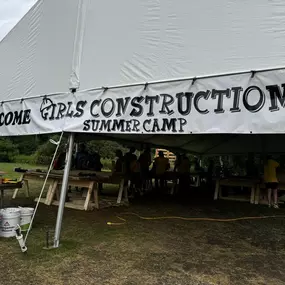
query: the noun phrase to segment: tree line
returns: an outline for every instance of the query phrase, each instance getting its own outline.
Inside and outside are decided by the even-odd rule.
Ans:
[[[34,136],[22,136],[6,138],[0,138],[0,162],[6,162],[23,163],[41,165],[48,165],[50,162],[54,153],[56,146],[50,143],[49,140],[52,139],[56,141],[59,140],[59,135],[38,135]],[[86,142],[87,151],[91,154],[96,152],[99,153],[103,160],[107,161],[111,164],[111,160],[115,158],[115,151],[119,149],[126,153],[127,147],[120,144],[114,141],[96,140],[90,140]],[[59,151],[63,151],[64,148],[67,143],[67,137],[64,136],[61,143]]]

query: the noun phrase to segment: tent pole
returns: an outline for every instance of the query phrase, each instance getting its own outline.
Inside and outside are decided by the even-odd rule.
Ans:
[[[54,248],[58,248],[59,246],[59,242],[61,230],[63,215],[65,204],[66,196],[68,185],[68,181],[72,160],[74,141],[74,135],[72,132],[69,137],[69,142],[68,149],[67,158],[65,166],[62,184],[61,190],[60,199],[58,210],[54,240]]]

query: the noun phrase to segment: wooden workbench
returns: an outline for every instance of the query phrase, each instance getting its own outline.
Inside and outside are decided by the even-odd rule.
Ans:
[[[71,202],[66,202],[65,205],[67,207],[83,210],[89,210],[93,208],[99,209],[98,184],[113,184],[120,185],[117,200],[117,204],[121,204],[123,195],[124,194],[126,203],[128,200],[127,190],[124,186],[124,180],[122,174],[113,174],[110,172],[81,171],[80,171],[70,171],[68,185],[81,188],[87,188],[87,194],[85,198],[84,205],[78,205]],[[62,184],[63,175],[63,171],[51,171],[48,180],[49,186],[46,197],[40,200],[47,205],[57,205],[60,197],[60,192]],[[46,176],[47,172],[45,171],[29,171],[23,174],[23,181],[38,180],[44,180]],[[94,199],[94,203],[91,203],[91,198],[93,194]]]
[[[244,201],[248,201],[252,204],[255,204],[256,190],[260,181],[259,179],[246,177],[230,177],[228,178],[217,178],[216,180],[216,184],[214,196],[214,200],[220,199],[229,200]],[[251,192],[250,199],[243,198],[239,197],[225,197],[222,195],[221,186],[238,187],[242,188],[243,187],[250,188]]]
[[[1,193],[0,198],[1,198],[0,207],[3,208],[4,204],[4,192],[22,188],[22,183],[20,182],[16,183],[6,183],[0,184],[0,195]]]

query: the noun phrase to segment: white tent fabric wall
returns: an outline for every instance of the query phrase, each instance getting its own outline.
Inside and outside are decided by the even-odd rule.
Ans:
[[[285,2],[281,0],[270,1],[266,0],[237,1],[233,0],[202,0],[198,1],[190,0],[165,0],[161,1],[153,0],[130,0],[116,1],[112,0],[96,1],[85,0],[87,4],[86,25],[84,33],[82,56],[82,63],[80,69],[80,90],[104,86],[124,85],[142,82],[146,82],[224,73],[230,73],[238,71],[278,67],[284,65],[285,51],[284,47],[285,43]]]
[[[60,131],[98,133],[107,135],[111,132],[118,137],[124,134],[134,134],[134,137],[126,136],[132,141],[142,133],[155,135],[179,133],[174,140],[169,141],[171,147],[182,143],[183,148],[195,151],[193,144],[187,143],[189,134],[252,133],[284,133],[283,122],[285,68],[277,70],[278,66],[283,65],[285,38],[285,2],[280,0],[273,1],[263,0],[255,1],[211,0],[191,1],[186,0],[144,1],[137,0],[109,1],[74,0],[48,1],[40,0],[8,35],[0,44],[0,82],[1,86],[0,102],[24,98],[25,100],[0,104],[0,135],[20,135],[56,132]],[[142,101],[144,114],[139,118],[140,128],[125,129],[104,127],[97,129],[91,126],[93,120],[105,121],[119,119],[127,121],[134,119],[132,112],[134,105],[121,105],[124,114],[118,116],[117,112],[108,112],[117,101],[142,97],[145,101],[147,96],[154,97],[148,102]],[[175,131],[171,124],[164,128],[144,129],[143,122],[154,119],[160,120],[175,119],[183,123],[183,131],[179,125]],[[191,111],[181,116],[178,111],[177,94],[185,96],[187,92],[194,102]],[[252,73],[232,74],[241,70],[258,70],[263,68],[276,69],[272,71]],[[223,73],[223,76],[200,79],[202,75]],[[66,93],[70,87],[80,87],[76,94]],[[45,98],[32,98],[48,93],[61,93]],[[198,76],[198,80],[174,80],[178,78],[187,78]],[[149,108],[153,102],[154,114],[147,115]],[[175,100],[173,104],[163,105],[170,97]],[[151,142],[158,144],[161,136],[152,138]],[[105,117],[99,106],[105,102]],[[223,103],[223,108],[218,108],[219,101]],[[245,109],[244,100],[250,105]],[[96,90],[82,90],[98,87]],[[252,106],[256,106],[251,111],[247,110]],[[134,110],[140,110],[137,104]],[[115,84],[121,87],[112,88]],[[147,82],[153,82],[148,85],[143,84]],[[199,153],[205,152],[198,149]]]
[[[51,93],[68,92],[69,88],[69,79],[72,72],[72,62],[78,10],[79,0],[71,0],[49,1],[39,0],[24,17],[4,39],[0,43],[0,101],[3,101],[43,95]]]

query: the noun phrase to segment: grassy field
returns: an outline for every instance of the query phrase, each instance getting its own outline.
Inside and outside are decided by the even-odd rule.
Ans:
[[[0,163],[0,171],[4,171],[6,174],[5,173],[4,177],[7,177],[15,179],[20,177],[21,175],[21,173],[18,173],[14,172],[14,168],[19,167],[25,169],[38,169],[36,168],[43,169],[47,169],[47,167],[43,166],[37,166],[28,164],[24,164],[18,163],[17,164],[11,163]]]
[[[111,208],[98,211],[87,212],[65,209],[62,233],[62,246],[56,250],[44,250],[46,230],[54,230],[57,211],[57,207],[40,206],[33,229],[28,239],[28,254],[22,254],[15,239],[0,239],[0,285],[36,284],[81,285],[87,284],[130,285],[164,284],[169,285],[229,285],[261,284],[276,285],[285,284],[285,253],[284,218],[257,220],[248,220],[228,223],[206,222],[195,222],[171,219],[165,220],[143,220],[129,213],[130,212],[149,217],[166,216],[228,218],[247,216],[274,215],[285,215],[285,210],[274,211],[263,206],[253,206],[246,203],[214,202],[210,199],[203,202],[192,199],[180,201],[152,196],[133,202],[130,207]],[[22,193],[16,201],[10,201],[10,205],[33,205],[32,199],[25,199]],[[118,217],[125,218],[126,224],[109,226],[107,222],[122,222]],[[0,164],[0,168],[8,172],[14,167]],[[41,185],[32,185],[35,196]]]

